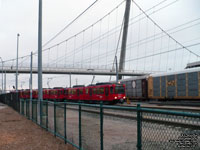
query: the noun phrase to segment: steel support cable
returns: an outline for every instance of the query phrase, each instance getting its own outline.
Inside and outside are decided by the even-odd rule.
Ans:
[[[165,8],[171,5],[173,3],[167,4],[169,5],[163,7],[158,10],[153,12],[152,14],[159,11],[160,10]],[[157,6],[166,1],[167,0],[165,0],[156,5]],[[22,58],[31,56],[29,55],[28,55],[26,56],[20,57]],[[117,8],[119,7],[120,4],[121,5],[124,1],[123,2],[119,4],[115,9]],[[148,10],[148,11],[152,9],[152,8],[155,8],[155,6],[153,6],[153,7],[149,9]],[[15,59],[11,59],[10,61],[17,60]],[[178,1],[174,1],[173,4],[174,3]],[[62,42],[64,42],[68,41],[66,40],[64,41]],[[51,48],[47,48],[46,50],[47,50]],[[89,28],[92,26],[87,27]],[[112,10],[113,12],[114,10],[114,9]],[[107,16],[109,14],[108,12]],[[107,15],[103,16],[106,17],[106,16]],[[98,22],[99,21],[95,22],[98,23]],[[36,54],[37,53],[33,54],[36,55]],[[72,38],[75,36],[71,37]],[[54,45],[55,46],[58,44]],[[101,20],[101,19],[100,18],[100,20]],[[81,32],[80,31],[80,33],[81,33]],[[59,44],[60,44],[60,43],[59,42]],[[9,61],[9,60],[8,59],[8,61]]]
[[[162,49],[163,44],[162,46],[163,42],[163,36],[161,36],[161,40],[160,45],[161,43],[160,48],[161,46],[160,51],[161,53]],[[160,54],[160,58],[159,63],[160,61],[159,65],[159,69],[158,69],[160,72],[161,60],[161,56]]]
[[[146,22],[147,20],[146,25],[146,38],[148,34],[148,17],[147,19]],[[147,42],[145,45],[145,55],[146,57],[147,46]],[[146,60],[145,58],[144,63],[144,69],[145,71]],[[129,57],[129,59],[130,59],[130,58]],[[130,64],[130,63],[129,62],[129,64]]]
[[[107,40],[106,49],[106,55],[108,50],[109,37],[110,36],[107,36]],[[110,23],[110,14],[108,17],[108,31],[109,33]],[[106,65],[107,63],[107,54],[106,56]]]
[[[91,66],[91,61],[92,53],[91,55],[92,51],[92,47],[93,43],[92,45],[93,33],[93,27],[92,25],[91,34],[91,40],[90,53],[90,64]]]
[[[176,61],[176,50],[175,50],[174,60],[174,64],[173,67],[175,71]],[[178,49],[177,48],[177,42],[175,45],[175,49]]]
[[[164,6],[156,10],[155,10],[152,12],[148,14],[150,16],[168,7],[174,4],[180,0],[176,0],[172,2],[167,5]],[[139,20],[138,18],[138,20],[134,21],[134,19],[135,19],[142,15],[143,14],[140,14],[130,19],[130,21],[129,25],[132,25],[138,22]],[[154,9],[158,6],[163,3],[164,2],[166,1],[164,1],[161,3],[159,3],[159,5],[156,5],[144,11],[146,12],[146,13],[153,9]],[[142,18],[139,19],[141,20],[145,19],[147,17],[144,17]],[[135,22],[132,22],[133,21]]]
[[[122,5],[124,1],[121,3],[116,7],[108,13],[103,17],[96,22],[86,28],[80,32],[76,34],[76,35],[80,34],[86,30],[87,30],[98,23],[99,22],[106,17],[121,5]],[[71,39],[75,37],[75,35],[72,36],[65,40],[59,43],[60,44],[64,43],[66,41]],[[111,31],[115,29],[120,27],[122,25],[119,26],[114,28],[109,31]],[[52,48],[56,46],[58,44],[56,44],[50,47],[48,48]],[[155,7],[156,6],[152,7],[146,11],[149,11]],[[140,15],[137,16],[133,18],[134,19],[140,16]],[[42,50],[44,51],[48,49],[47,47],[46,49]],[[164,2],[164,1],[165,1],[167,0],[165,0],[162,2],[160,3],[159,4],[160,4]],[[158,11],[154,11],[154,13],[156,12]],[[137,20],[135,23],[138,22]],[[158,5],[158,4],[156,5],[157,7]],[[152,12],[151,14],[153,14]]]
[[[76,43],[76,37],[75,35],[74,42],[74,48],[73,52],[74,50],[73,55],[73,64],[74,66],[75,59],[75,55]]]
[[[168,50],[163,52],[152,54],[147,56],[139,57],[141,58],[136,58],[124,61],[127,62],[134,61],[138,59],[143,59],[147,57],[150,57],[158,55],[172,52],[178,50],[184,49],[185,48],[181,47],[180,48]],[[186,46],[188,47],[192,47],[200,45],[200,41],[199,43],[196,43],[192,44]],[[112,63],[111,63],[107,65],[112,65]]]
[[[173,34],[181,31],[192,27],[200,24],[200,22],[198,23],[197,23],[193,25],[180,29],[173,32],[169,32],[172,30],[174,30],[174,28],[167,30],[166,31],[171,33],[168,34]],[[149,39],[151,39],[147,42],[151,42],[152,41],[151,37],[152,38],[155,36],[153,35],[154,36],[150,36],[139,41],[139,43],[143,41],[145,41]],[[155,35],[156,37],[157,40],[158,39],[163,37],[165,36],[161,36],[158,35],[160,35],[164,32],[161,32]],[[132,43],[131,43],[127,46],[130,46],[138,42],[137,40],[136,42]],[[164,35],[166,36],[168,35]],[[158,38],[157,36],[158,36],[159,36]]]
[[[85,31],[89,29],[90,27],[91,29],[91,26],[96,24],[100,21],[106,17],[120,6],[125,2],[125,0],[123,1],[108,13],[101,18],[97,21],[91,25],[87,27],[83,30],[77,33],[76,35],[80,34]],[[58,44],[61,44],[73,38],[75,35],[74,35],[70,37],[69,38],[62,41],[61,42],[47,48],[42,51],[47,51],[48,49],[52,49],[54,47]],[[155,7],[159,6],[160,5],[166,1],[168,0],[163,0],[163,1],[148,9],[145,11],[149,11]],[[169,6],[178,1],[179,0],[174,1],[174,2],[169,4],[166,6],[165,6],[162,8],[156,11],[153,12],[155,13]],[[18,58],[19,59],[26,57],[30,57],[30,55],[26,55]],[[16,58],[14,59],[4,60],[7,61],[12,61],[16,60]],[[37,55],[37,52],[34,52],[33,55]],[[137,16],[133,18],[132,19],[139,17]],[[154,14],[152,13],[148,15]],[[119,25],[118,27],[120,27]]]
[[[65,49],[65,55],[64,60],[65,58],[64,62],[65,60],[65,68],[66,66],[66,61],[67,55],[68,45],[66,40]]]
[[[138,42],[140,39],[140,28],[141,18],[139,16],[139,24],[138,22],[139,26],[138,29],[139,27],[138,32]],[[137,46],[137,51],[136,55],[138,58],[138,52],[139,54],[138,50],[139,52],[139,45],[140,47],[139,42]],[[136,69],[137,71],[138,60],[136,63]],[[140,14],[142,14],[141,12]]]
[[[85,28],[81,31],[70,37],[64,40],[59,43],[60,44],[64,43],[64,42],[69,40],[82,33],[83,32],[84,32],[89,29],[93,26],[95,25],[105,18],[110,14],[113,12],[120,6],[125,2],[125,0],[123,1],[108,13],[101,18],[91,25]],[[58,44],[54,45],[48,48],[51,48],[57,45]],[[44,51],[48,49],[47,47],[46,49],[42,50]]]
[[[103,53],[104,57],[106,54],[107,53]],[[69,57],[73,55],[69,55],[68,57]],[[115,49],[111,51],[111,52],[115,50]],[[98,54],[97,57],[95,58],[98,58]],[[102,55],[101,53],[100,57]],[[109,51],[108,53],[110,53]],[[89,57],[88,59],[90,59]],[[93,42],[93,44],[94,44],[94,43]],[[116,50],[117,50],[118,49],[116,49]],[[116,52],[117,54],[117,51]],[[116,54],[115,53],[115,55],[116,55]],[[85,58],[85,60],[86,60],[86,59]]]
[[[72,36],[66,40],[63,41],[58,44],[62,44],[62,43],[67,41],[82,33],[83,31],[84,33],[86,29],[87,30],[92,27],[99,22],[103,21],[101,20],[108,16],[116,9],[121,5],[122,5],[124,1],[122,2],[118,5],[118,6],[113,9],[103,17],[96,22],[90,26],[86,28],[80,32],[75,35]],[[88,43],[91,44],[89,43],[94,44],[94,42],[92,41],[88,42],[87,45]],[[56,46],[57,45],[54,45],[49,48],[52,48]],[[104,35],[103,33],[103,36],[106,36],[107,31]],[[47,50],[48,49],[44,49],[43,51]],[[97,40],[98,40],[98,38],[94,39]],[[72,51],[71,53],[73,53]]]
[[[177,50],[186,49],[183,47],[179,47],[181,48],[177,48],[166,51],[154,54],[149,55],[144,57],[136,58],[124,61],[126,62],[133,61],[139,59],[141,59],[154,56],[158,55],[172,52]],[[200,43],[196,43],[194,44],[188,45],[185,47],[191,47],[195,46],[200,45]]]
[[[166,72],[168,68],[168,63],[169,53],[167,53],[167,57],[166,68]],[[167,49],[169,50],[170,44],[170,38],[168,36],[168,45]]]
[[[98,23],[99,22],[106,17],[121,5],[122,5],[124,1],[121,3],[116,7],[108,13],[103,17],[96,22],[86,28],[80,32],[75,35],[74,35],[63,41],[59,43],[60,44],[64,43],[64,42],[73,38],[77,35],[80,34],[86,30],[87,30]],[[52,48],[56,46],[57,44],[54,45],[48,48],[50,48]],[[159,5],[164,2],[167,0],[165,0],[161,2],[160,1]],[[150,9],[147,10],[149,11],[153,8],[152,6]],[[154,6],[154,7],[157,6],[158,6],[158,4]],[[135,17],[133,18],[135,18],[139,17],[137,16]],[[47,49],[44,49],[44,51],[48,49],[47,47]],[[120,27],[119,25],[117,28]],[[156,12],[155,10],[154,13]]]
[[[92,58],[92,60],[96,60],[96,58],[100,57],[101,58],[105,58],[103,57],[107,54],[105,53],[104,53],[99,56],[97,55]],[[108,56],[113,56],[113,54],[114,54],[116,50],[114,48],[113,50],[109,52]],[[82,62],[78,62],[76,63],[81,63],[85,62],[85,63],[89,62],[90,58],[88,58],[84,59]],[[183,42],[185,43],[190,42],[196,40],[200,39],[199,38],[195,38],[195,39],[189,41]],[[130,49],[133,47],[127,47],[127,50],[129,48]],[[169,44],[169,42],[167,43]],[[135,46],[137,46],[136,44]],[[111,65],[110,63],[109,65]],[[170,45],[168,45],[168,46],[169,46]],[[168,47],[168,49],[169,49],[169,48]]]
[[[116,7],[108,13],[103,17],[96,22],[86,28],[80,32],[76,34],[77,36],[78,35],[85,31],[86,30],[87,30],[93,26],[94,25],[95,25],[100,21],[106,17],[121,5],[122,5],[124,1],[121,3]],[[177,0],[173,2],[153,12],[148,15],[150,15],[154,14],[159,11],[167,7],[168,7],[178,1],[180,0]],[[147,9],[146,13],[147,12],[156,7],[160,5],[164,2],[168,0],[165,0],[156,5],[148,9]],[[65,43],[64,42],[69,40],[75,37],[75,35],[74,35],[65,40],[60,42],[59,44]],[[114,28],[110,30],[110,31],[114,30],[118,28],[120,28],[121,24],[120,26]],[[129,22],[129,25],[131,25],[138,22],[139,20],[136,20],[135,22],[131,24]],[[56,44],[50,47],[48,48],[52,48],[56,46],[58,44]],[[132,20],[140,16],[140,15],[133,17]],[[144,17],[140,19],[141,20],[142,20],[147,17]],[[44,51],[48,49],[47,47],[46,49],[42,50]]]
[[[200,57],[199,55],[193,52],[179,42],[169,34],[156,23],[149,15],[147,15],[145,11],[133,0],[131,1],[144,13],[146,17],[150,19],[159,29],[167,35],[173,40],[179,44],[179,45],[183,47],[183,49],[185,49],[194,55],[198,57]]]
[[[101,18],[91,25],[87,27],[81,31],[74,35],[58,43],[43,50],[43,51],[47,51],[48,49],[52,49],[54,47],[59,44],[61,44],[67,41],[80,34],[83,32],[84,32],[90,28],[95,25],[99,22],[105,18],[110,14],[120,7],[125,1],[126,0],[124,0],[113,9],[108,13]],[[30,57],[30,55],[26,55],[18,58],[19,59],[26,57]],[[17,59],[15,58],[16,59],[11,59],[5,61],[13,61]],[[38,54],[37,53],[37,51],[32,54],[34,55]],[[95,0],[97,1],[99,0]]]
[[[119,43],[122,36],[121,36],[124,24],[124,18],[123,16],[123,21],[122,22],[120,31],[118,39],[117,46],[116,48],[114,57],[112,66],[112,70],[114,70],[114,66],[116,59],[115,61],[118,51],[119,47]],[[110,76],[110,82],[112,77],[113,76]]]
[[[84,57],[83,52],[83,48],[85,37],[85,32],[83,32],[82,42],[81,53],[82,51],[81,59],[81,63],[83,60],[83,55]],[[81,64],[82,66],[82,63]]]
[[[156,39],[151,39],[155,36],[149,36],[151,37],[148,37],[139,41],[139,44],[142,45],[153,41],[161,38],[165,36],[160,36],[155,38]],[[137,41],[133,43],[129,43],[131,44],[127,45],[127,48],[132,48],[138,46],[136,45],[138,41]],[[172,32],[169,34],[173,34],[181,31],[185,29],[187,29],[193,26],[193,25],[179,30],[177,31]],[[160,35],[160,33],[156,35],[156,36],[159,35]],[[147,41],[145,40],[150,39]],[[168,35],[164,35],[166,36]]]
[[[100,55],[100,45],[101,41],[100,43],[101,39],[102,38],[99,38],[98,49],[98,55]],[[100,26],[99,35],[101,35],[101,30],[102,26],[101,28],[102,22],[100,22]],[[98,58],[98,66],[99,64],[99,56]]]
[[[70,26],[79,18],[89,10],[98,0],[97,0],[94,2],[89,6],[81,13],[74,19],[68,24],[60,31],[48,41],[41,47],[44,47],[52,41],[57,37],[63,32]]]

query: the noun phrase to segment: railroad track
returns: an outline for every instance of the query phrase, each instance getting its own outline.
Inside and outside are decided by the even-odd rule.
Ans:
[[[143,104],[144,103],[140,103],[143,108],[157,109],[168,110],[178,111],[189,112],[200,113],[200,107],[184,107],[178,106],[180,107],[174,106],[158,105],[149,105],[145,103]],[[128,104],[117,104],[117,106],[133,107],[135,107],[138,105],[136,104],[130,104],[132,105]]]
[[[169,105],[170,106],[187,106],[196,107],[200,107],[200,100],[194,100],[196,101],[192,100],[190,101],[188,100],[175,100],[171,101],[173,100],[169,101],[171,100],[166,101],[162,100],[164,101],[160,100],[159,101],[157,100],[143,101],[139,100],[131,100],[129,101],[137,103],[140,102],[138,103],[153,104],[163,106]]]
[[[142,117],[142,121],[159,124],[164,125],[168,125],[176,127],[181,127],[193,129],[198,129],[199,131],[200,125],[200,120],[194,124],[193,124],[192,120],[186,121],[187,118],[181,117],[183,118],[173,118],[172,119],[173,115],[168,115],[156,113],[151,113],[143,112]],[[137,114],[136,110],[122,110],[114,109],[116,110],[104,108],[104,117],[109,117],[121,119],[136,120],[137,120]],[[83,106],[81,110],[83,112],[90,114],[99,114],[99,108],[95,108],[84,106]],[[69,110],[78,111],[78,108],[70,105],[67,105],[67,109]],[[64,106],[60,106],[58,107],[62,107]],[[129,107],[131,107],[130,105]],[[160,114],[160,118],[159,116]]]

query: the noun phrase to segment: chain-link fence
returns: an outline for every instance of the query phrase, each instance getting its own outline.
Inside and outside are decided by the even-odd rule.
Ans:
[[[200,150],[200,113],[181,112],[166,110],[141,108],[139,104],[137,107],[132,107],[112,106],[100,104],[89,104],[65,102],[47,101],[38,102],[38,100],[18,99],[16,94],[11,96],[7,94],[3,95],[0,95],[0,102],[4,103],[12,107],[21,114],[30,119],[55,136],[59,137],[76,148],[83,150],[135,150],[133,149],[144,150],[172,150],[183,149]]]
[[[166,150],[174,150],[181,149],[186,148],[184,149],[199,150],[200,148],[200,118],[199,114],[180,112],[176,112],[159,110],[155,110],[147,109],[143,108],[142,111],[141,115],[142,119],[141,126],[141,133],[142,149],[149,150],[155,149]]]

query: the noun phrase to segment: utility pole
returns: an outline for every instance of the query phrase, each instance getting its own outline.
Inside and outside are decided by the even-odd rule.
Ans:
[[[33,53],[31,51],[31,56],[30,69],[30,80],[29,84],[30,92],[30,101],[32,101],[32,71],[33,57]]]
[[[19,38],[20,34],[18,32],[17,37],[17,52],[16,65],[16,87],[15,88],[17,93],[18,91],[18,57],[19,43]]]
[[[42,86],[42,0],[39,0],[39,12],[38,16],[39,14],[38,21],[38,101],[40,101],[40,124],[42,124],[42,103],[43,99]]]
[[[125,65],[126,49],[127,38],[128,32],[128,26],[129,22],[130,10],[131,0],[126,0],[126,4],[124,18],[123,34],[122,39],[122,43],[120,57],[119,68],[119,72],[120,72],[124,71]],[[122,79],[122,75],[121,76],[120,74],[119,79]]]

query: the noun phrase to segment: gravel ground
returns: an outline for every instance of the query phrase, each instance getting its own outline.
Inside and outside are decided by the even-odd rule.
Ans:
[[[104,149],[107,150],[136,150],[137,132],[137,126],[136,121],[130,121],[128,120],[109,117],[104,116]],[[91,113],[82,112],[82,143],[83,149],[88,150],[100,150],[100,119],[99,115]],[[67,131],[68,139],[78,145],[78,137],[79,133],[78,124],[78,111],[74,110],[69,110],[68,108],[67,113]],[[57,108],[57,123],[59,130],[62,135],[63,131],[63,116],[58,114],[60,114],[63,112],[62,109],[58,110]],[[52,110],[51,106],[48,110]],[[52,126],[51,122],[49,126]],[[51,117],[49,116],[50,121]]]
[[[4,105],[0,104],[0,150],[74,150],[74,149],[71,145],[65,144],[64,145],[64,141],[54,137],[52,134],[46,131],[31,121],[22,116],[12,109]]]

